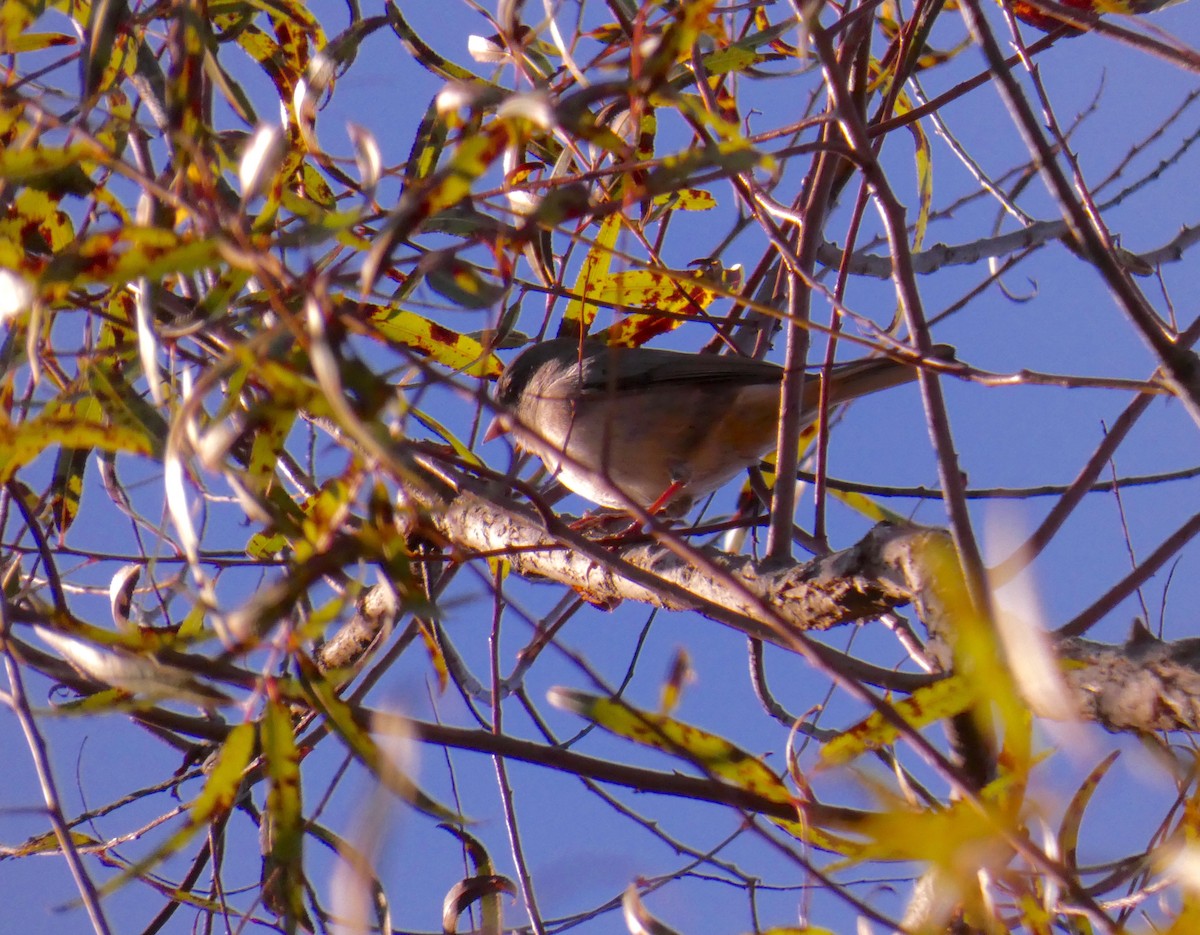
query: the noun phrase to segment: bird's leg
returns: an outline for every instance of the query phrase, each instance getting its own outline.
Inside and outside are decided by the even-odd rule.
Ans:
[[[686,467],[672,468],[670,475],[670,482],[662,493],[646,508],[646,512],[651,515],[666,514],[671,503],[686,487],[688,479],[688,471]],[[604,525],[611,519],[623,515],[619,513],[590,513],[569,525],[572,530],[583,531]],[[642,532],[644,525],[640,519],[632,517],[626,527],[604,537],[603,542],[621,542]]]
[[[647,512],[653,515],[663,511],[672,499],[684,488],[686,481],[682,479],[672,479],[671,482],[661,495],[651,504],[647,508]]]
[[[646,512],[652,515],[660,515],[665,513],[672,500],[685,488],[686,484],[684,478],[675,477],[661,495],[647,507]],[[644,531],[644,524],[640,519],[633,517],[625,528],[605,537],[601,541],[607,544],[621,544],[638,535]],[[664,517],[669,521],[670,517]]]

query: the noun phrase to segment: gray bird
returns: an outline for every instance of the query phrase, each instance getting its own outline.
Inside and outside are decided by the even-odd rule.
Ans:
[[[611,347],[599,341],[556,338],[527,347],[504,370],[495,393],[500,410],[485,434],[485,440],[511,432],[519,446],[534,453],[565,486],[600,506],[623,508],[630,501],[653,512],[668,505],[670,514],[682,514],[699,498],[717,489],[772,450],[776,442],[783,368],[768,362],[728,355],[703,355],[648,348]],[[916,379],[915,366],[882,356],[835,365],[830,372],[831,406]],[[820,388],[819,373],[804,383],[802,420],[807,426],[816,420]],[[954,348],[938,344],[931,355],[939,360],[954,360]]]

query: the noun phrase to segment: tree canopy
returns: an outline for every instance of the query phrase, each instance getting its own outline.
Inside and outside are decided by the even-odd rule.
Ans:
[[[7,66],[0,103],[0,517],[5,718],[4,918],[39,917],[38,931],[211,931],[1057,932],[1190,931],[1200,911],[1195,863],[1199,795],[1191,736],[1200,725],[1200,651],[1194,638],[1200,385],[1195,276],[1198,31],[1194,11],[1151,2],[657,2],[384,4],[21,2],[0,5],[0,48]],[[777,454],[678,518],[640,509],[607,523],[507,440],[485,438],[499,376],[520,347],[553,337],[767,358],[785,367]],[[905,361],[917,379],[804,422],[796,399],[833,364],[870,355]]]

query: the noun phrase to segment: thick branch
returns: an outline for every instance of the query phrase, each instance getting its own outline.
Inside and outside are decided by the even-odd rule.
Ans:
[[[1098,722],[1109,731],[1200,730],[1200,639],[1191,638],[1165,643],[1139,627],[1124,645],[1112,646],[1076,638],[1063,639],[1056,644],[1066,680],[1082,719]]]
[[[416,496],[437,533],[460,550],[476,554],[505,556],[516,573],[528,578],[551,580],[571,587],[590,603],[610,607],[628,598],[672,610],[692,610],[729,624],[732,617],[744,618],[746,633],[779,642],[771,631],[781,618],[793,632],[823,630],[883,614],[911,601],[912,588],[904,573],[914,548],[926,536],[945,536],[941,531],[881,524],[854,548],[802,563],[771,563],[724,552],[714,547],[688,545],[668,530],[658,534],[658,540],[670,538],[677,548],[667,549],[657,540],[636,544],[609,544],[582,536],[555,521],[551,532],[534,509],[497,502],[470,489],[474,482],[441,474],[444,486],[436,495],[427,489]],[[761,611],[764,604],[774,610],[774,619]]]
[[[500,504],[469,488],[474,480],[453,480],[440,471],[439,494],[427,490],[414,497],[427,512],[427,521],[460,552],[505,556],[518,575],[569,585],[594,605],[611,606],[627,598],[674,610],[690,610],[779,644],[774,623],[760,609],[765,603],[796,632],[821,630],[874,617],[909,603],[927,614],[937,611],[933,579],[923,558],[931,547],[950,547],[948,533],[927,527],[880,524],[854,547],[806,562],[767,563],[705,547],[673,550],[658,543],[606,546],[558,526],[551,533],[537,512],[514,504]],[[1111,646],[1072,637],[1053,641],[1079,718],[1099,722],[1108,730],[1200,730],[1200,638],[1165,643],[1140,631],[1123,646]],[[910,689],[932,680],[927,676],[906,674]]]

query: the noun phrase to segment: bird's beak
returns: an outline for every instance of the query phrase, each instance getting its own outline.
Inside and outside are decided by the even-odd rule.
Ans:
[[[503,416],[497,415],[490,422],[483,436],[483,441],[488,442],[496,439],[508,433],[509,431],[509,426]]]

